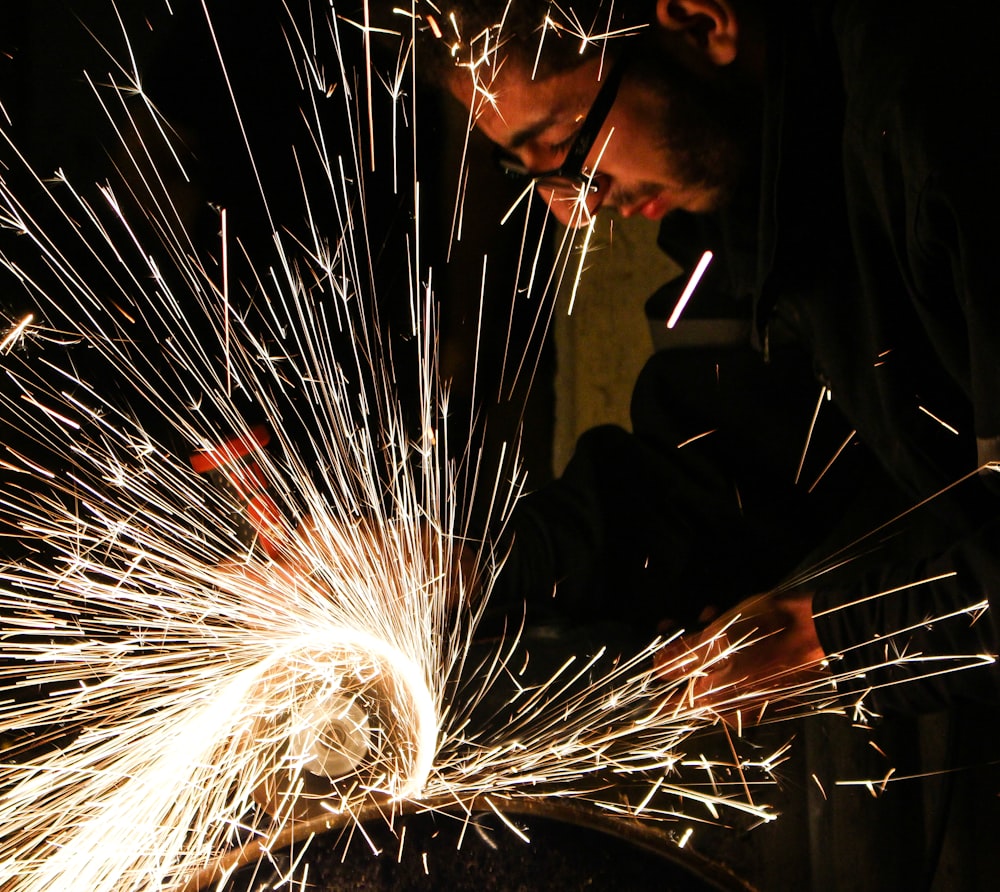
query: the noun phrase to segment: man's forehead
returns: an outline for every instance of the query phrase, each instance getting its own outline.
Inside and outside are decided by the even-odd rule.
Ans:
[[[599,78],[603,71],[600,60],[594,59],[582,63],[578,67],[542,77],[532,77],[532,70],[523,64],[505,62],[495,73],[457,71],[450,83],[450,90],[467,108],[473,108],[478,126],[492,139],[510,149],[517,149],[556,124],[574,120],[589,107],[599,86]]]

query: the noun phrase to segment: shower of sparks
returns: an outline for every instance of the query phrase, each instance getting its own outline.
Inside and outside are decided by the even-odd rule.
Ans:
[[[362,817],[373,804],[387,820],[412,803],[471,816],[485,804],[518,833],[503,811],[519,800],[576,797],[612,814],[649,820],[717,820],[724,810],[761,822],[774,817],[753,791],[771,782],[787,751],[708,758],[692,747],[725,706],[742,707],[744,693],[707,705],[692,694],[690,681],[756,638],[754,632],[682,652],[653,671],[653,657],[675,642],[658,640],[629,656],[605,650],[569,658],[552,673],[528,676],[527,646],[515,635],[490,646],[474,641],[502,555],[466,556],[471,495],[478,487],[491,494],[493,527],[503,526],[522,484],[478,464],[476,443],[454,443],[446,391],[438,376],[434,300],[419,255],[419,200],[410,245],[410,306],[419,390],[419,430],[414,434],[400,404],[392,346],[379,334],[365,230],[355,222],[366,178],[358,146],[350,159],[329,156],[318,120],[313,141],[327,181],[300,185],[308,201],[304,236],[273,227],[271,257],[254,257],[250,282],[235,281],[230,257],[241,243],[234,220],[223,218],[222,288],[216,263],[193,242],[159,174],[143,164],[169,132],[145,94],[133,60],[99,102],[116,122],[132,166],[127,203],[107,184],[92,198],[60,173],[51,183],[34,173],[7,130],[0,133],[6,165],[33,178],[25,191],[0,178],[0,221],[19,238],[0,253],[0,264],[40,308],[37,315],[11,321],[2,338],[3,410],[30,447],[4,446],[2,466],[13,481],[0,495],[0,525],[27,553],[0,566],[0,614],[4,616],[0,717],[0,887],[15,892],[187,889],[223,876],[246,851],[268,852],[345,817],[366,840]],[[317,76],[303,79],[304,109],[338,96],[353,133],[359,104],[333,19],[306,42],[290,22],[295,64]],[[231,492],[195,472],[188,455],[255,438],[235,398],[269,420],[271,443],[251,452],[256,474],[239,467]],[[836,699],[831,679],[805,686],[774,678],[756,695],[822,708]],[[255,518],[254,538],[240,536],[251,478],[278,510]],[[324,233],[308,211],[322,200],[335,210],[341,229]],[[339,61],[343,90],[318,76],[320,55]],[[487,32],[473,69],[494,59],[500,40]],[[124,97],[140,95],[152,126],[140,127]],[[391,101],[401,101],[399,72],[387,79]],[[289,870],[307,876],[300,849]]]
[[[565,35],[579,40],[579,51],[582,56],[589,47],[599,47],[603,56],[611,39],[633,36],[643,30],[645,26],[624,27],[617,29],[611,28],[610,24],[601,32],[597,21],[589,28],[582,24],[575,10],[571,7],[563,8],[557,3],[553,3],[542,24],[533,69],[533,78],[541,58],[546,36],[550,32],[556,35]],[[611,1],[607,7],[606,22],[610,23],[613,17],[615,4]]]

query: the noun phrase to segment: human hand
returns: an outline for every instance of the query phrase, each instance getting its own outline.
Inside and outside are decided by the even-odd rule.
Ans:
[[[676,692],[665,705],[680,710],[707,708],[732,723],[759,723],[770,706],[784,711],[818,699],[817,694],[827,692],[824,682],[829,679],[824,652],[817,636],[812,616],[812,592],[764,593],[748,599],[716,619],[702,631],[681,637],[660,651],[654,658],[657,674],[677,684]]]

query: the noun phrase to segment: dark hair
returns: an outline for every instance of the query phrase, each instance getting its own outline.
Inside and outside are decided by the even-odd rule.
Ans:
[[[417,0],[411,5],[401,1],[384,0],[378,19],[379,26],[401,32],[404,42],[414,35],[418,77],[439,83],[453,76],[456,67],[467,64],[489,48],[499,48],[501,58],[513,58],[537,68],[538,77],[543,77],[574,68],[602,49],[605,40],[584,41],[583,36],[613,35],[611,39],[640,31],[652,22],[654,0],[614,0],[455,0],[451,2]],[[539,41],[545,41],[539,54]]]

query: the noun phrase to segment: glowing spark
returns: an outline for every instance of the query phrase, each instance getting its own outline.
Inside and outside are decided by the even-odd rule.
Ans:
[[[888,595],[907,590],[918,586],[935,582],[956,576],[956,570],[935,575],[859,598],[853,601],[815,613],[813,618],[819,618],[843,609],[848,609],[859,604],[882,598]]]
[[[27,395],[22,395],[22,399],[46,413],[54,419],[74,429],[79,429],[80,425],[67,417],[67,416],[49,407],[37,400]]]
[[[223,354],[226,367],[226,392],[230,395],[232,386],[230,360],[230,339],[231,335],[230,326],[229,279],[229,258],[227,212],[224,207],[220,213],[222,246],[223,304],[224,333],[223,342]]]
[[[580,54],[584,52],[588,46],[598,44],[606,44],[612,39],[631,36],[640,32],[645,29],[646,25],[631,26],[618,29],[609,28],[605,31],[589,30],[583,26],[573,8],[565,9],[557,3],[553,3],[551,9],[555,10],[561,18],[554,17],[550,13],[546,15],[545,21],[550,29],[554,31],[565,31],[571,36],[580,40]],[[610,3],[608,10],[608,22],[612,18],[614,10],[614,3]]]
[[[12,349],[14,344],[21,336],[34,319],[34,314],[29,313],[8,333],[0,343],[0,353],[8,352]]]
[[[555,27],[554,22],[547,13],[542,23],[537,49],[531,73],[531,81],[536,78],[539,62],[540,64],[542,50],[545,41],[545,37],[549,29]]]
[[[821,388],[811,420],[795,476],[794,481],[797,485],[799,481],[814,431],[819,412],[822,406],[824,399],[828,392],[827,388],[824,384]]]
[[[636,808],[636,815],[641,814],[652,799],[659,790],[664,781],[664,777],[660,776],[643,799]]]
[[[673,329],[679,320],[713,258],[713,252],[705,251],[693,271],[666,324],[667,329]]]
[[[823,785],[816,774],[812,772],[811,776],[813,780],[818,788],[824,800],[828,798]]]
[[[808,489],[810,493],[816,488],[823,478],[840,456],[845,448],[849,445],[857,433],[857,430],[852,430],[845,439]]]
[[[578,270],[574,281],[569,303],[568,313],[571,314],[574,306],[588,251],[590,242],[596,223],[596,218],[592,218],[589,222],[586,228],[583,244],[579,248],[580,257]]]
[[[364,46],[366,87],[368,123],[370,162],[370,170],[375,171],[375,140],[373,94],[372,89],[371,40],[372,31],[370,13],[370,0],[365,0],[363,7],[364,25],[362,33]]]
[[[712,429],[691,437],[677,444],[677,448],[679,449],[699,440],[716,433],[716,429]]]
[[[918,409],[927,415],[947,430],[957,436],[961,434],[959,431],[926,408],[922,405],[918,405]]]
[[[526,843],[530,843],[530,840],[524,832],[506,817],[503,813],[493,802],[487,795],[484,799],[486,803],[490,808],[512,832],[520,838]]]

